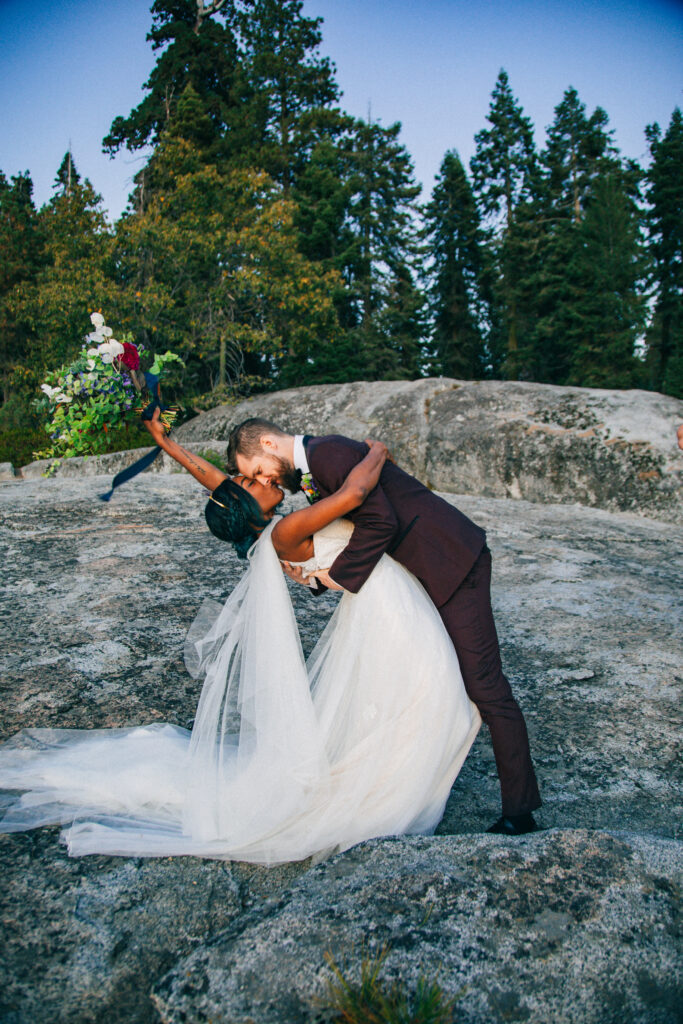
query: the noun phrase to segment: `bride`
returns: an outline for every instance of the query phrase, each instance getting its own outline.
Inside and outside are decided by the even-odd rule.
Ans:
[[[240,476],[233,479],[165,437],[156,417],[148,426],[157,443],[212,491],[205,514],[211,530],[249,558],[249,568],[223,607],[206,601],[189,632],[186,647],[187,669],[204,680],[192,733],[168,723],[109,730],[26,729],[0,747],[0,787],[14,792],[0,831],[11,832],[54,823],[67,825],[61,836],[72,856],[96,853],[135,856],[192,855],[272,864],[342,851],[363,840],[382,835],[432,832],[441,818],[452,784],[480,727],[479,713],[466,696],[455,653],[436,609],[414,576],[385,554],[358,594],[345,593],[306,663],[280,559],[299,564],[312,583],[321,578],[351,538],[352,524],[340,517],[360,504],[378,480],[387,450],[376,441],[336,494],[282,518],[274,513],[284,493]]]

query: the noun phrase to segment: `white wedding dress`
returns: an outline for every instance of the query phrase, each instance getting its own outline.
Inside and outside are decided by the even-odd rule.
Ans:
[[[50,729],[26,729],[0,748],[0,788],[15,791],[0,831],[16,831],[58,822],[69,826],[61,833],[71,856],[97,853],[137,856],[194,855],[271,864],[327,854],[383,834],[431,833],[441,818],[452,784],[481,724],[478,712],[465,693],[456,656],[435,607],[413,575],[385,555],[357,596],[345,593],[306,664],[289,595],[271,539],[272,524],[251,550],[249,569],[223,606],[205,603],[188,636],[186,659],[191,673],[205,678],[192,733],[172,725],[89,731]],[[315,556],[303,565],[306,570],[329,567],[351,537],[352,524],[338,520],[314,536]]]

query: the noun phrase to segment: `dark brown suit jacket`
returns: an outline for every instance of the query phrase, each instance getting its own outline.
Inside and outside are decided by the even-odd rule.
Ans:
[[[388,461],[383,468],[379,484],[360,507],[347,515],[354,524],[354,532],[348,545],[330,568],[330,576],[344,588],[354,593],[358,591],[384,553],[388,553],[418,577],[437,608],[447,602],[472,567],[485,545],[485,532],[462,513],[429,490],[417,480]],[[368,453],[367,445],[338,435],[304,439],[308,465],[323,498],[339,488],[352,468]]]

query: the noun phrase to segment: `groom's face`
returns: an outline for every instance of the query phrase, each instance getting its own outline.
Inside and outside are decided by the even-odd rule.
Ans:
[[[261,453],[250,458],[237,453],[236,460],[238,471],[245,476],[258,481],[265,486],[281,486],[293,493],[297,493],[300,488],[300,474],[289,460],[263,447]]]

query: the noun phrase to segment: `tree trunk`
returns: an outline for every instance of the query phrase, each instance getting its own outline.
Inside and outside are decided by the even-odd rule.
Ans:
[[[222,391],[226,386],[226,350],[225,333],[221,330],[219,345],[219,364],[218,385],[218,389]]]
[[[221,9],[225,4],[226,0],[214,0],[206,5],[202,0],[197,0],[197,16],[194,28],[195,35],[199,33],[202,24],[205,18],[209,17]]]

